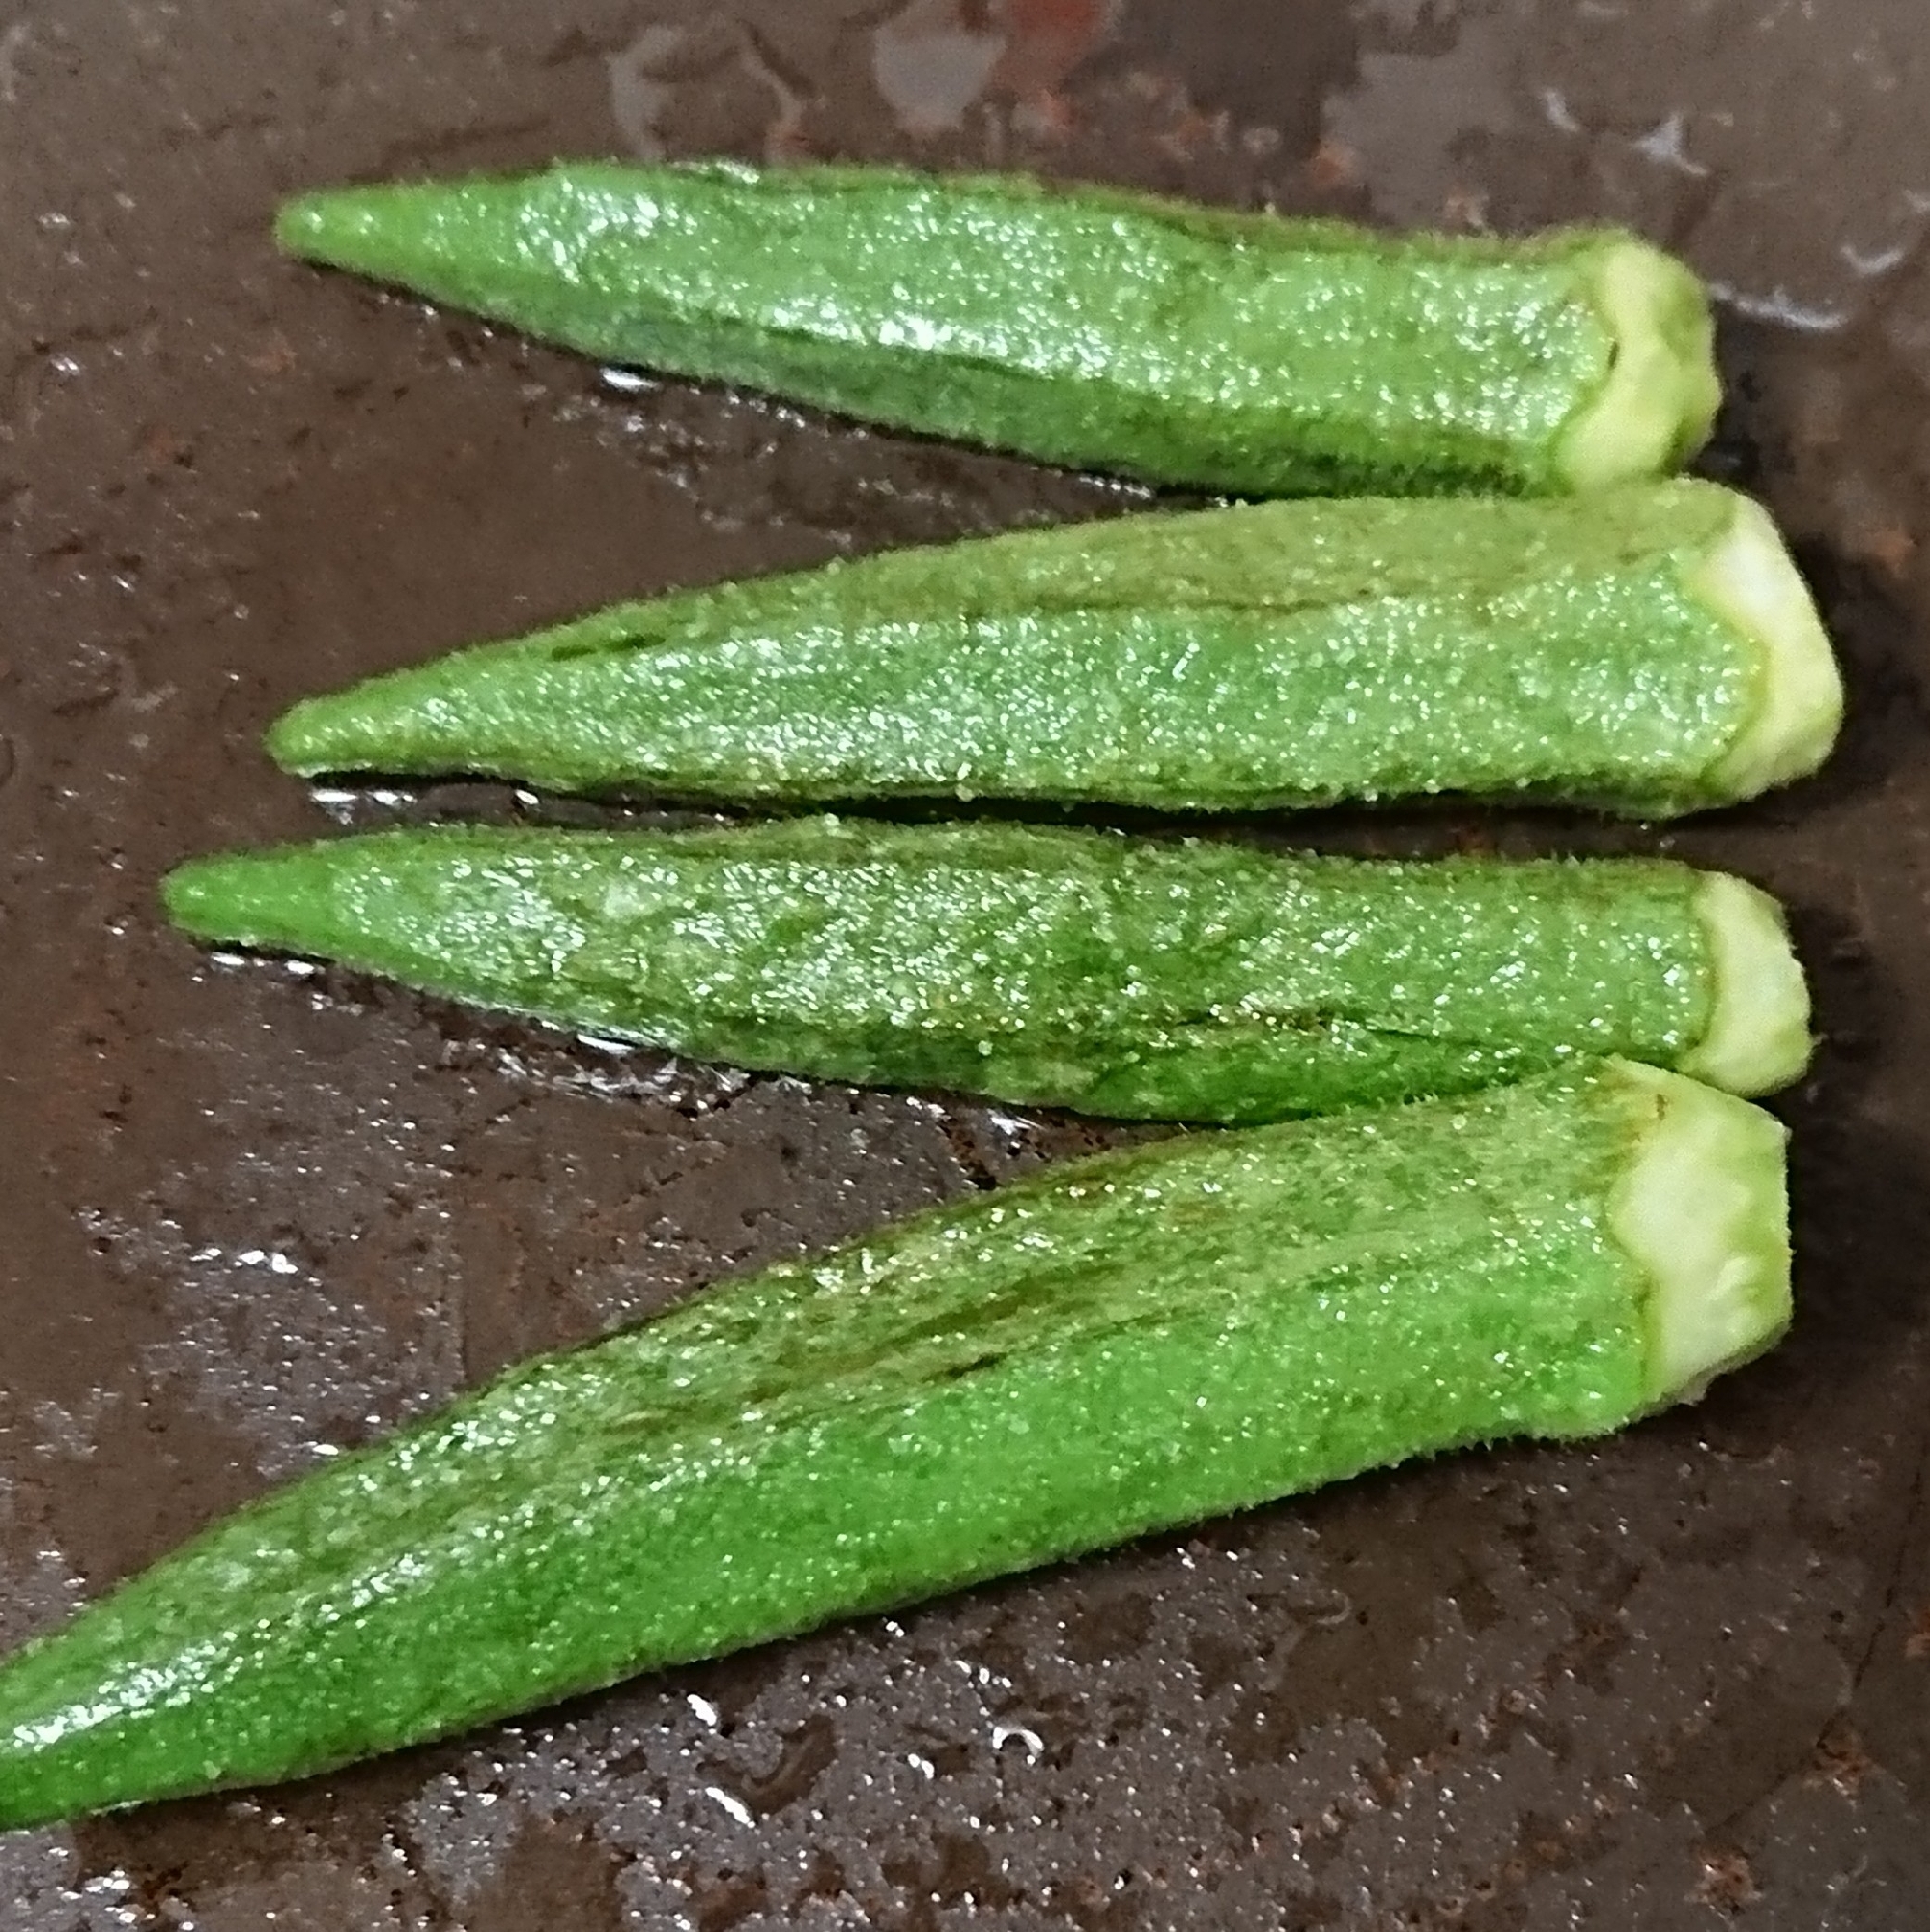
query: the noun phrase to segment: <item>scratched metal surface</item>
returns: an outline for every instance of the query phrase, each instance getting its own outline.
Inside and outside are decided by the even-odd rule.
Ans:
[[[20,0],[0,9],[0,1642],[19,1640],[244,1497],[525,1354],[647,1313],[698,1283],[1096,1142],[1098,1131],[935,1098],[853,1094],[614,1058],[356,983],[208,963],[159,929],[154,881],[181,854],[403,812],[508,809],[494,792],[319,802],[269,772],[255,735],[297,694],[605,599],[889,544],[1121,508],[1120,490],[671,384],[606,383],[590,367],[274,261],[264,229],[277,193],[323,181],[605,152],[825,155],[1032,165],[1231,200],[1504,230],[1574,215],[1621,217],[1686,251],[1722,289],[1734,401],[1713,467],[1764,492],[1796,535],[1848,657],[1856,711],[1842,758],[1820,782],[1662,841],[1750,872],[1790,896],[1820,984],[1829,1045],[1786,1114],[1796,1123],[1801,1319],[1786,1350],[1686,1411],[1595,1451],[1519,1450],[1420,1467],[925,1608],[667,1677],[322,1781],[0,1838],[0,1923],[28,1932],[598,1928],[1388,1927],[1911,1928],[1930,1910],[1930,1538],[1921,1505],[1930,1373],[1924,926],[1930,850],[1923,472],[1930,462],[1930,156],[1919,138],[1930,49],[1918,0],[711,0],[250,7]],[[1384,849],[1447,834],[1527,848],[1608,838],[1590,826],[1323,821],[1321,835]]]

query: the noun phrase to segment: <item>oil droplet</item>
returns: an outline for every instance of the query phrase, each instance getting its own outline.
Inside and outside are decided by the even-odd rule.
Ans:
[[[12,778],[16,768],[16,756],[12,741],[4,735],[0,735],[0,786],[4,786]]]

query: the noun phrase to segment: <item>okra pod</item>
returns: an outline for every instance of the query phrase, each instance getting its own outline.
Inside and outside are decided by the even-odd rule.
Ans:
[[[1528,240],[1388,236],[1339,224],[1198,207],[1103,187],[1058,187],[1024,177],[944,176],[865,167],[755,168],[714,163],[651,167],[572,164],[535,175],[343,188],[302,195],[283,208],[276,233],[292,253],[364,273],[606,359],[789,396],[859,418],[1161,481],[1251,495],[1579,491],[1672,471],[1703,441],[1718,401],[1709,301],[1691,270],[1635,237],[1613,229],[1570,229]]]
[[[1679,481],[1584,498],[1296,502],[1076,525],[920,550],[627,605],[518,640],[485,645],[297,705],[270,732],[272,755],[295,772],[490,773],[561,790],[634,789],[751,801],[972,796],[1228,810],[1450,792],[1566,800],[1653,818],[1742,799],[1814,769],[1834,741],[1843,702],[1836,666],[1809,595],[1766,512],[1719,485]]]
[[[944,1087],[1103,1115],[1244,1122],[1477,1088],[1605,1051],[1673,1066],[1739,1092],[1765,1092],[1797,1076],[1809,1056],[1807,990],[1774,901],[1736,878],[1651,860],[1362,862],[984,822],[917,827],[809,818],[697,832],[565,833],[483,827],[401,830],[186,865],[165,886],[172,916],[200,939],[344,961],[447,996],[746,1066],[864,1083]]]
[[[1790,1312],[1781,1128],[1750,1104],[1667,1073],[1611,1061],[1452,1101],[1169,1141],[1078,1164],[933,1211],[841,1250],[713,1290],[645,1326],[523,1367],[431,1421],[330,1463],[211,1530],[0,1666],[0,1828],[182,1793],[304,1775],[607,1684],[1258,1503],[1403,1459],[1513,1436],[1591,1437],[1688,1395],[1774,1340]]]

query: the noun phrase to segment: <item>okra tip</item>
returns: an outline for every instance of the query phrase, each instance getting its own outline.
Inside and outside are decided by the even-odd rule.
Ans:
[[[224,858],[206,858],[189,861],[169,872],[160,883],[160,898],[172,924],[200,941],[213,941],[226,937],[232,915],[225,888],[231,863]]]
[[[338,692],[324,693],[298,701],[271,724],[264,737],[265,750],[280,768],[296,776],[312,777],[325,772],[355,772],[396,761],[397,718],[420,729],[425,707],[412,701],[414,684],[431,682],[436,667],[404,669]]]
[[[314,190],[291,197],[278,209],[273,225],[273,240],[283,252],[298,259],[350,270],[383,281],[416,287],[429,281],[456,206],[444,184],[404,182]]]
[[[1611,360],[1600,391],[1570,419],[1556,452],[1556,468],[1569,489],[1592,491],[1672,473],[1693,456],[1707,439],[1721,400],[1721,386],[1714,356],[1714,320],[1706,289],[1687,265],[1632,236],[1623,236],[1590,258],[1589,297],[1611,340]]]
[[[328,935],[319,930],[318,912],[328,904],[332,846],[326,845],[211,855],[186,862],[164,877],[160,890],[163,906],[174,926],[204,944],[241,946],[288,952],[326,951]]]
[[[1612,1232],[1649,1278],[1647,1394],[1654,1407],[1697,1399],[1715,1378],[1764,1351],[1781,1336],[1792,1318],[1784,1127],[1753,1104],[1674,1073],[1624,1062],[1610,1065],[1638,1123],[1636,1154],[1611,1201]]]
[[[366,190],[317,190],[291,197],[277,211],[273,226],[274,241],[284,252],[303,260],[336,261],[343,246],[359,236],[366,237],[377,206],[373,195]]]
[[[313,742],[309,727],[311,707],[317,704],[314,698],[299,701],[272,723],[264,735],[263,744],[270,756],[282,770],[297,776],[309,777],[329,768],[327,754]],[[336,769],[351,769],[350,763]]]

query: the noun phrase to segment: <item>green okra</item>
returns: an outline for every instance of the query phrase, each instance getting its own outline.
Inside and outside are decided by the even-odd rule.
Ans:
[[[1661,816],[1746,798],[1815,768],[1834,741],[1843,703],[1836,665],[1808,593],[1766,512],[1719,485],[1682,481],[1578,498],[1299,501],[1026,531],[629,604],[522,639],[484,645],[297,705],[270,732],[272,755],[295,772],[490,773],[561,790],[635,789],[754,802],[955,795],[1231,810],[1448,792],[1584,801],[1636,816]]]
[[[585,163],[531,175],[344,188],[302,195],[283,208],[276,234],[289,251],[401,285],[609,360],[761,389],[882,423],[1162,481],[1252,495],[1578,491],[1671,471],[1701,444],[1719,401],[1707,294],[1687,267],[1624,231],[1579,228],[1524,240],[1383,236],[1345,225],[1196,207],[1106,188],[1055,186],[1023,177],[936,176],[870,167],[621,166]]]
[[[645,1326],[521,1368],[438,1417],[331,1463],[215,1527],[0,1665],[0,1828],[199,1790],[301,1776],[607,1684],[1267,1500],[1403,1459],[1512,1436],[1592,1437],[1685,1396],[1774,1340],[1790,1314],[1782,1129],[1750,1104],[1655,1069],[1610,1061],[1453,1101],[1176,1140],[1063,1168],[699,1296]]]
[[[1104,1115],[1242,1122],[1473,1089],[1606,1051],[1676,1067],[1738,1092],[1766,1092],[1796,1077],[1809,1057],[1808,994],[1775,902],[1736,878],[1652,860],[1365,862],[987,822],[916,827],[808,818],[693,832],[568,833],[478,827],[404,830],[189,863],[166,882],[173,918],[201,939],[341,960],[447,996],[755,1068],[868,1083],[945,1087]]]

